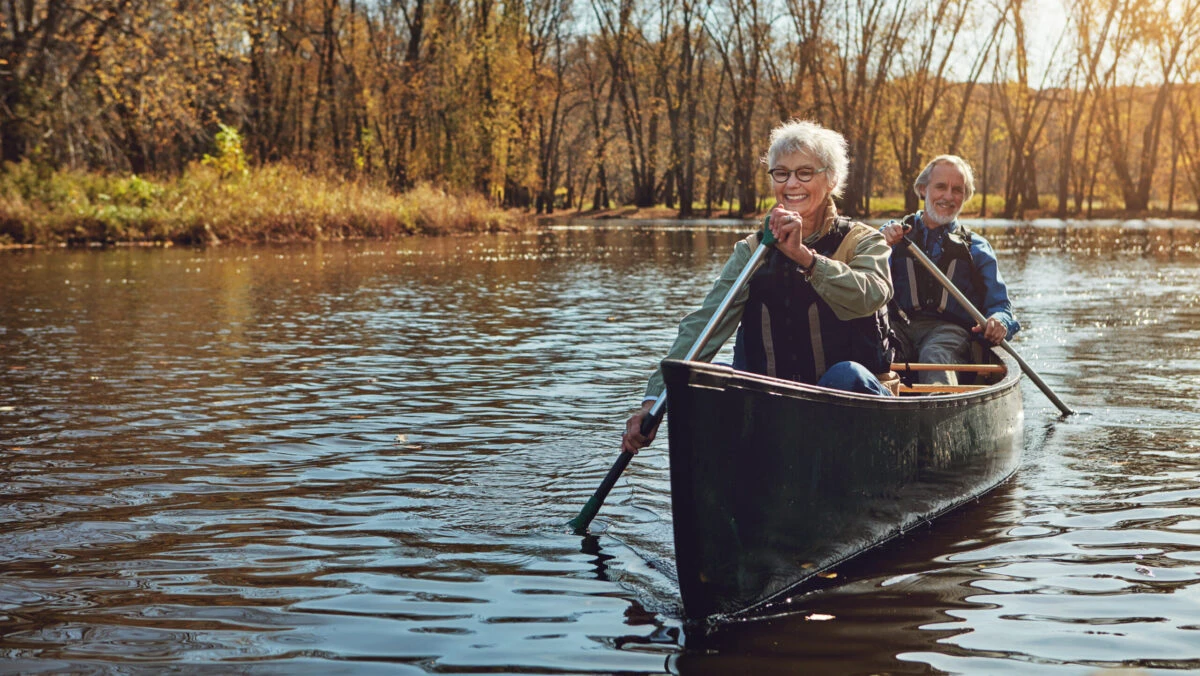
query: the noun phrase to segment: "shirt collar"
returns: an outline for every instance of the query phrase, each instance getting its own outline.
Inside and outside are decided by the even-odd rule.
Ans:
[[[822,225],[810,235],[804,238],[803,242],[807,245],[817,242],[829,232],[838,218],[838,213],[832,196],[828,196],[824,206],[824,214],[822,218]]]

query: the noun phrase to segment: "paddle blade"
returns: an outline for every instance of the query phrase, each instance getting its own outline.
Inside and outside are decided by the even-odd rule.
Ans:
[[[575,534],[581,535],[586,534],[587,528],[598,512],[608,494],[633,457],[633,453],[624,450],[618,457],[616,461],[593,495],[588,501],[578,515],[567,524]]]

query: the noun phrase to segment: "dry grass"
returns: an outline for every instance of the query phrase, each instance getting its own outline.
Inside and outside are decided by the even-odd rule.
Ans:
[[[483,196],[453,196],[426,184],[403,193],[396,193],[367,183],[314,175],[286,165],[273,165],[254,170],[244,177],[223,178],[215,169],[196,164],[180,177],[162,180],[64,171],[46,171],[27,163],[7,166],[0,173],[0,244],[73,244],[146,242],[200,244],[358,238],[387,238],[417,234],[440,234],[515,229],[523,223],[523,216],[494,207]]]

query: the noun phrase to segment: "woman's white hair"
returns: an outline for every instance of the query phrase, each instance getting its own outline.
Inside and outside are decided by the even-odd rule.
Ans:
[[[966,190],[964,199],[964,203],[975,194],[975,183],[972,167],[962,158],[955,155],[941,155],[931,160],[914,181],[913,188],[919,198],[924,199],[923,190],[930,184],[932,171],[940,164],[950,164],[958,170],[963,178]]]
[[[773,129],[770,136],[770,146],[764,161],[772,169],[780,155],[795,152],[804,152],[814,155],[826,170],[826,175],[833,197],[840,197],[844,190],[844,180],[847,175],[849,163],[847,141],[841,134],[810,121],[802,120],[792,120]]]

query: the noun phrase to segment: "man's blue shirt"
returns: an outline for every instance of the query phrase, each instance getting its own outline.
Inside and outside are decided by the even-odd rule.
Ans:
[[[1006,284],[999,271],[995,254],[989,242],[977,233],[972,233],[969,244],[969,254],[979,277],[972,276],[968,270],[955,270],[951,279],[966,296],[981,303],[980,312],[986,317],[995,317],[1006,327],[1008,340],[1012,338],[1021,328],[1013,314]],[[934,263],[940,265],[946,234],[959,231],[960,226],[957,220],[943,227],[927,228],[922,220],[923,212],[918,212],[912,220],[913,228],[908,234],[909,238],[919,246]],[[892,276],[895,289],[895,298],[899,307],[907,313],[920,311],[919,301],[914,303],[913,285],[907,269],[897,269],[897,255],[892,255]],[[969,325],[976,324],[969,313],[950,296],[945,306],[944,312]],[[976,289],[977,278],[983,289]]]

